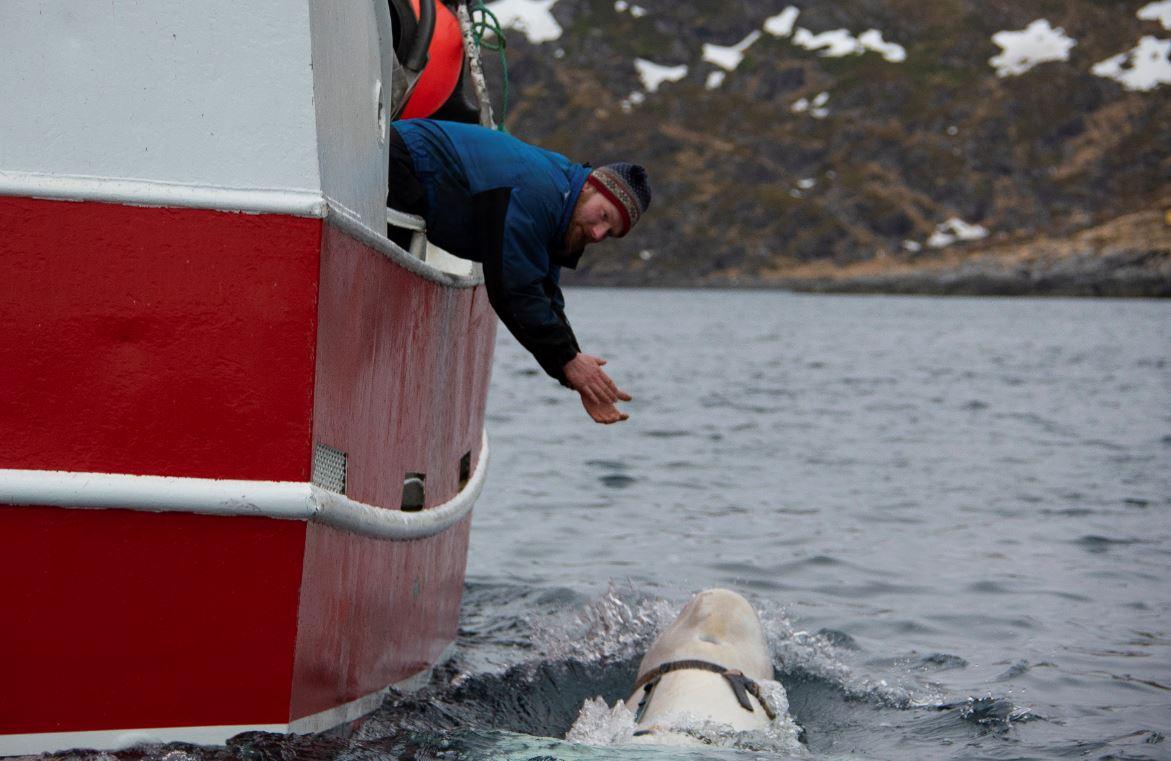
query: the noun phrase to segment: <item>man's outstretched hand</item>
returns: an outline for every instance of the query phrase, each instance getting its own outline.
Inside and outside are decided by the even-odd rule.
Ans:
[[[583,406],[589,415],[598,423],[609,424],[629,419],[629,415],[618,410],[616,403],[620,401],[631,401],[632,397],[617,387],[613,380],[600,368],[607,363],[605,359],[580,353],[562,367],[567,380],[580,395]]]

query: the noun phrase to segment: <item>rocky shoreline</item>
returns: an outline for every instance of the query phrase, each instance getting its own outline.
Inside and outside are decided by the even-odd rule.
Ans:
[[[1003,265],[983,260],[969,263],[954,269],[931,269],[878,275],[829,278],[793,278],[776,281],[777,287],[800,292],[912,294],[929,295],[1167,298],[1171,296],[1171,259],[1166,252],[1134,251],[1099,257],[1073,257],[1049,268]]]
[[[806,292],[870,292],[945,295],[1008,295],[1091,297],[1171,297],[1171,210],[1154,209],[1131,214],[1063,238],[1041,237],[1031,241],[989,247],[972,251],[946,252],[924,261],[866,262],[849,267],[825,269],[824,265],[815,266],[814,271],[783,270],[766,278],[779,287]]]
[[[1030,241],[973,248],[960,246],[911,259],[881,258],[840,266],[828,261],[782,264],[762,273],[718,272],[694,279],[676,271],[669,278],[636,269],[627,272],[585,273],[564,278],[567,285],[583,285],[772,288],[801,292],[941,295],[1171,298],[1171,211],[1156,209],[1128,215],[1063,238],[1043,236]]]

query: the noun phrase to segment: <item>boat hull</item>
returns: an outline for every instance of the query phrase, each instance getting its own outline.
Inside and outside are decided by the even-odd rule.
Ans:
[[[7,327],[0,335],[0,431],[0,566],[6,600],[0,635],[0,755],[79,747],[111,748],[146,739],[218,742],[244,729],[319,732],[374,709],[384,688],[426,672],[455,638],[470,524],[468,482],[481,483],[486,453],[482,431],[496,321],[481,286],[420,271],[332,206],[321,218],[0,196],[0,314]],[[313,465],[323,446],[346,460],[343,483],[322,482]],[[420,513],[401,514],[404,478],[423,474],[426,496]],[[403,517],[410,531],[381,530],[378,521]],[[276,489],[291,507],[272,510],[264,497]],[[192,492],[211,489],[230,495],[202,503]],[[336,519],[337,503],[360,517]],[[453,516],[426,524],[428,513]],[[462,499],[461,512],[444,511]]]

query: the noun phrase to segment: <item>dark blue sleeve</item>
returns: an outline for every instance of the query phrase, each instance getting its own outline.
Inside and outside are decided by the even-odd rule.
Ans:
[[[518,341],[531,353],[548,375],[568,386],[562,367],[581,351],[564,313],[564,300],[556,281],[556,271],[549,261],[547,242],[540,220],[534,219],[509,187],[479,193],[476,198],[478,224],[483,235],[485,283],[490,301],[501,320]]]

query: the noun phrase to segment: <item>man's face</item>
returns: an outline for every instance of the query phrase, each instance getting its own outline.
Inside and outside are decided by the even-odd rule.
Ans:
[[[573,256],[579,255],[587,245],[601,241],[608,237],[618,237],[622,232],[623,223],[619,212],[613,203],[591,186],[587,184],[582,190],[574,209],[565,238],[566,251]]]

